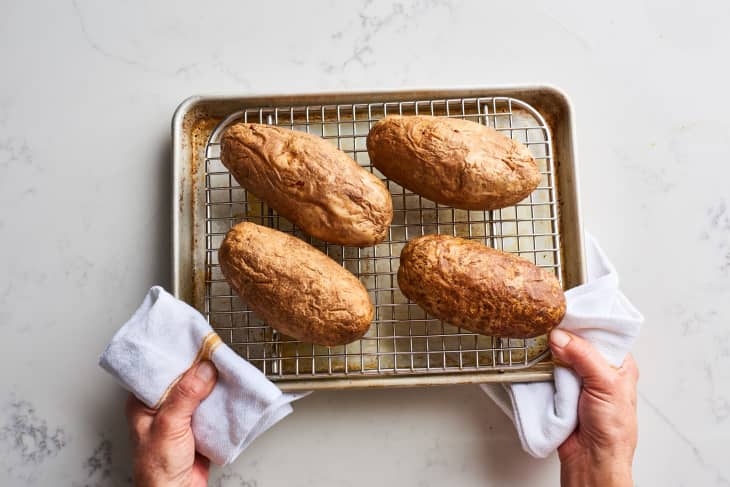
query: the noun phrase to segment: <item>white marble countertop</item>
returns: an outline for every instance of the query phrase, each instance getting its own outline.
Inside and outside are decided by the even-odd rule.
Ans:
[[[564,89],[574,101],[584,221],[620,268],[624,290],[648,318],[635,353],[642,373],[639,389],[640,442],[635,463],[637,485],[729,485],[727,442],[730,438],[730,132],[730,71],[725,60],[730,39],[730,2],[711,2],[526,2],[406,1],[394,5],[387,2],[227,2],[203,8],[204,2],[69,2],[5,2],[0,20],[0,243],[0,470],[4,485],[106,486],[129,483],[130,454],[123,417],[123,392],[95,365],[97,355],[152,283],[170,284],[170,118],[177,104],[190,94],[292,92],[548,82]],[[557,486],[558,459],[535,460],[522,453],[510,423],[475,386],[445,388],[318,393],[295,404],[295,413],[259,439],[233,466],[214,470],[212,485],[225,486],[514,485]]]

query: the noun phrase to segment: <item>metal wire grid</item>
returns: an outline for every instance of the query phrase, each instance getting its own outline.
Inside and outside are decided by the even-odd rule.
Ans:
[[[500,370],[525,368],[540,360],[547,352],[545,337],[527,340],[484,336],[454,327],[430,316],[402,295],[397,285],[397,273],[400,251],[409,239],[429,233],[441,233],[479,240],[492,247],[515,253],[539,266],[553,270],[562,283],[557,205],[551,134],[542,116],[525,102],[510,97],[484,97],[411,101],[328,105],[246,108],[229,116],[214,129],[205,148],[206,261],[205,314],[224,341],[273,380],[286,379],[368,375],[452,373],[480,370]],[[361,249],[330,244],[311,238],[237,184],[220,160],[220,135],[227,126],[240,121],[272,124],[317,135],[330,141],[385,182],[393,196],[394,216],[387,240],[375,246]],[[243,219],[296,235],[324,252],[357,276],[366,287],[375,306],[375,316],[370,330],[362,339],[346,346],[326,347],[301,343],[270,328],[240,301],[222,276],[217,259],[217,249],[229,228]],[[369,161],[365,141],[372,124],[386,115],[395,114],[425,114],[466,119],[488,125],[525,144],[537,160],[542,176],[541,184],[528,198],[513,207],[492,211],[467,211],[436,204],[409,191],[384,177]]]

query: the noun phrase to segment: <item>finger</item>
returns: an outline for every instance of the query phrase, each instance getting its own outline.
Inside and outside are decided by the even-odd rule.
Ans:
[[[193,467],[193,480],[192,485],[208,485],[208,481],[210,470],[210,461],[208,458],[197,452],[196,451]]]
[[[632,379],[634,383],[638,382],[639,376],[639,370],[637,365],[632,355],[629,353],[624,360],[624,362],[619,370],[622,374],[626,375]]]
[[[131,393],[128,396],[125,407],[125,413],[129,421],[137,420],[149,417],[153,417],[156,413],[155,410],[146,406]]]
[[[615,373],[610,367],[603,356],[588,342],[577,336],[559,329],[554,329],[550,335],[550,345],[553,353],[559,361],[563,362],[573,369],[580,376],[586,381],[590,382],[595,381],[599,383],[606,381]]]
[[[132,394],[130,392],[125,407],[125,413],[128,420],[131,432],[136,443],[147,431],[148,431],[154,419],[156,411],[147,407]]]
[[[167,398],[160,407],[157,417],[166,426],[172,428],[187,428],[190,424],[193,413],[203,399],[209,395],[215,384],[217,377],[217,371],[211,362],[203,361],[186,372],[181,379],[174,387]]]
[[[205,456],[196,451],[195,456],[195,463],[199,464],[201,467],[205,468],[209,468],[210,464],[210,460]]]

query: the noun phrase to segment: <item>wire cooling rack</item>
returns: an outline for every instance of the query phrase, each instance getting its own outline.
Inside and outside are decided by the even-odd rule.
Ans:
[[[382,375],[436,374],[525,368],[539,361],[547,352],[546,338],[516,339],[480,335],[450,325],[427,314],[403,295],[396,284],[400,252],[408,240],[425,234],[442,233],[480,241],[491,247],[514,253],[541,267],[552,270],[562,283],[558,213],[551,135],[544,118],[529,104],[511,97],[482,97],[393,102],[245,108],[228,116],[214,129],[205,148],[206,266],[204,312],[216,331],[233,349],[274,380],[285,380]],[[309,237],[252,194],[240,187],[220,161],[220,136],[225,128],[239,121],[271,124],[317,135],[331,142],[385,182],[393,197],[394,217],[385,241],[372,247],[360,248],[332,245]],[[358,277],[368,291],[376,310],[370,330],[362,339],[345,346],[327,347],[301,343],[270,328],[237,297],[223,277],[218,264],[217,251],[228,229],[243,220],[278,229],[301,238],[324,252]],[[492,211],[468,211],[437,204],[405,189],[386,178],[370,164],[366,147],[366,138],[371,125],[388,114],[422,114],[467,119],[490,126],[527,146],[537,161],[542,177],[540,185],[528,198],[511,207]]]

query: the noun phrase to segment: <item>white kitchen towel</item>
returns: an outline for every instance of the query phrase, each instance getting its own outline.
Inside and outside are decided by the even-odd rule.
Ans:
[[[619,367],[632,347],[640,329],[643,317],[620,291],[618,274],[593,237],[586,233],[587,283],[566,291],[567,308],[566,314],[559,327],[586,339],[603,354],[611,365]],[[485,384],[480,386],[510,418],[515,425],[524,450],[534,457],[543,458],[555,451],[576,428],[578,400],[581,388],[581,380],[574,371],[564,367],[556,366],[553,382],[502,384]]]
[[[212,392],[201,404],[193,415],[192,427],[198,451],[216,464],[223,465],[230,463],[259,435],[292,412],[291,402],[307,394],[283,393],[257,369],[224,344],[199,312],[185,303],[175,298],[158,285],[150,289],[142,304],[130,319],[114,336],[99,360],[99,364],[151,409],[159,407],[172,387],[186,370],[201,360],[211,360],[217,368],[218,380]]]

